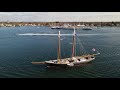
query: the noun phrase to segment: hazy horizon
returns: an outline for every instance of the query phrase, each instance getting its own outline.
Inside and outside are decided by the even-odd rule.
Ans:
[[[64,22],[113,22],[111,21],[116,22],[120,22],[120,12],[0,12],[0,22],[7,22],[5,21],[13,22],[57,22],[55,21]]]

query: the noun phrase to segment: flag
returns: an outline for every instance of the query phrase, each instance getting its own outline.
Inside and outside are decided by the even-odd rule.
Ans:
[[[92,51],[96,51],[95,47],[94,49],[93,47]]]

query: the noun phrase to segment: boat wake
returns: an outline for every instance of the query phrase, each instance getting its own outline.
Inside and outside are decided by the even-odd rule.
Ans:
[[[57,35],[59,34],[51,34],[46,33],[48,34],[44,33],[25,33],[21,34],[17,34],[17,35],[26,36],[33,36],[44,35],[42,36],[47,35],[55,36],[54,35],[56,36]]]
[[[50,34],[46,33],[48,34],[44,33],[24,33],[22,34],[16,34],[19,35],[30,36],[37,35],[35,36],[40,35],[53,35],[51,36],[55,35],[55,36],[59,34]],[[103,35],[101,34],[77,34],[77,36],[88,36],[99,35]],[[66,34],[65,33],[65,35],[66,35]],[[71,34],[70,33],[70,35],[71,35]]]

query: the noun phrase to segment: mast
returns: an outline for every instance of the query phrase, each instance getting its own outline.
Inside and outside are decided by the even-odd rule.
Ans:
[[[75,30],[75,26],[74,28],[73,39],[72,52],[72,57],[74,57],[76,52],[75,47],[76,43],[75,45],[75,34],[76,36]]]
[[[59,30],[58,39],[58,63],[60,63],[61,57],[60,44],[60,32]]]

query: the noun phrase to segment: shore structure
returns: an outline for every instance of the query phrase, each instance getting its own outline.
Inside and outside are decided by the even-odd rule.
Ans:
[[[120,26],[120,22],[11,22],[7,21],[9,22],[0,22],[0,27],[14,27],[29,26],[49,26],[47,27],[60,26],[58,27],[64,26],[65,29],[65,26],[64,25],[72,26],[72,28],[75,24],[76,28],[79,27],[87,26],[94,27],[95,25],[95,27],[110,26],[118,26],[119,27]]]

